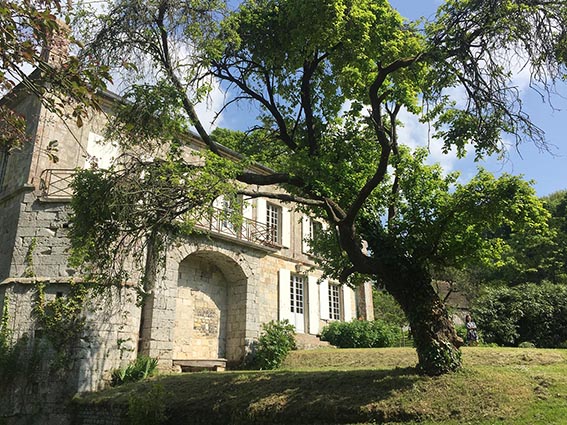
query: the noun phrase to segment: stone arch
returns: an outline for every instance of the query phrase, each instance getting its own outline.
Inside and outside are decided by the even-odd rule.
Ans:
[[[178,262],[177,295],[175,303],[175,324],[173,336],[173,360],[179,360],[224,358],[233,362],[240,360],[244,352],[246,321],[246,297],[248,278],[242,259],[233,253],[229,253],[216,249],[198,249],[188,253],[188,250],[180,249],[178,255],[188,254]]]
[[[240,268],[240,272],[248,279],[252,277],[254,273],[253,267],[251,267],[252,259],[250,256],[239,250],[235,250],[233,246],[227,246],[221,243],[216,243],[212,240],[209,240],[208,243],[184,243],[170,250],[167,260],[168,264],[165,268],[169,269],[173,269],[190,255],[198,254],[203,255],[220,255],[216,258],[224,258],[223,263],[236,265]]]

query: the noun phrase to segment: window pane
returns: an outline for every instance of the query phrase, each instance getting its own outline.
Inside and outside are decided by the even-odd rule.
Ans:
[[[290,279],[290,307],[291,311],[299,314],[303,314],[304,310],[304,281],[303,277],[296,275],[292,275]]]
[[[314,220],[310,220],[310,239],[312,240],[317,238],[322,232],[322,223]]]
[[[266,209],[267,213],[266,222],[268,234],[268,241],[278,244],[281,243],[280,228],[281,207],[273,204],[268,203]]]
[[[340,291],[338,285],[329,285],[329,315],[331,320],[340,320]]]

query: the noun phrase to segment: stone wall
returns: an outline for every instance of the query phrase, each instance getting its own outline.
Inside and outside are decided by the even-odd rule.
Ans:
[[[123,408],[108,406],[86,405],[79,405],[74,407],[74,412],[72,422],[73,425],[123,425],[127,422],[125,418],[126,415]]]
[[[30,192],[29,188],[12,194],[9,196],[0,199],[0,282],[10,276],[10,271],[13,253],[16,241],[16,235],[18,228],[18,224],[20,216],[20,209],[26,191]]]
[[[24,117],[26,124],[26,134],[28,140],[23,141],[22,145],[11,152],[8,157],[6,172],[4,179],[0,184],[0,198],[9,195],[27,185],[30,179],[29,176],[33,172],[31,159],[33,155],[41,110],[40,102],[36,97],[32,96],[25,97],[21,96],[15,99],[14,104],[9,105],[18,114]]]
[[[226,354],[227,322],[228,308],[228,287],[230,283],[226,281],[223,273],[214,263],[204,258],[189,258],[183,261],[179,268],[178,290],[176,308],[176,316],[174,336],[174,351],[173,355],[175,359],[209,359],[224,358]]]
[[[19,219],[15,224],[16,233],[14,238],[12,258],[8,273],[3,273],[13,278],[18,277],[45,277],[56,278],[73,276],[75,272],[68,265],[68,251],[70,247],[70,242],[68,238],[69,216],[69,204],[61,202],[57,203],[43,202],[37,198],[34,192],[26,192],[18,205],[19,210],[17,215]],[[12,205],[9,211],[14,212],[16,207]],[[8,222],[6,228],[10,227]]]
[[[136,357],[140,313],[135,304],[135,289],[126,287],[111,287],[99,294],[92,291],[84,302],[83,313],[86,318],[84,332],[73,344],[65,349],[65,356],[59,356],[52,350],[50,342],[39,327],[32,311],[37,301],[37,279],[32,278],[0,284],[0,299],[7,303],[8,320],[13,333],[13,343],[19,342],[19,358],[13,360],[18,370],[3,377],[3,384],[0,388],[0,423],[4,419],[9,424],[69,424],[69,403],[73,395],[78,392],[99,390],[109,381],[112,370],[125,365]],[[69,289],[69,284],[61,282],[43,282],[45,286],[45,297],[48,302],[57,297],[65,297]]]

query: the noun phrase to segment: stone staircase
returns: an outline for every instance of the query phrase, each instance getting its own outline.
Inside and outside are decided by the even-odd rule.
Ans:
[[[322,348],[326,348],[333,347],[329,342],[325,341],[321,341],[319,337],[315,335],[296,333],[295,337],[297,349],[302,350],[306,350]]]

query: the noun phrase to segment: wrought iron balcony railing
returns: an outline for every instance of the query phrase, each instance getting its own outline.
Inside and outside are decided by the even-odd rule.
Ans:
[[[242,222],[237,225],[233,224],[228,218],[227,211],[213,207],[211,214],[203,217],[196,223],[196,227],[222,236],[264,246],[271,248],[278,249],[281,245],[277,239],[279,234],[275,229],[257,221],[247,218],[242,218]],[[40,187],[42,198],[49,200],[69,200],[73,194],[71,184],[75,170],[71,169],[47,169],[42,172],[40,179]]]
[[[45,169],[40,176],[40,190],[43,198],[53,200],[67,200],[71,198],[73,194],[72,189],[70,185],[72,181],[75,170],[71,169]]]
[[[237,225],[233,224],[228,218],[227,211],[217,208],[213,208],[211,214],[207,217],[203,217],[196,223],[196,227],[205,230],[228,237],[276,249],[282,246],[276,239],[277,233],[267,225],[245,217],[242,218],[242,222]]]

